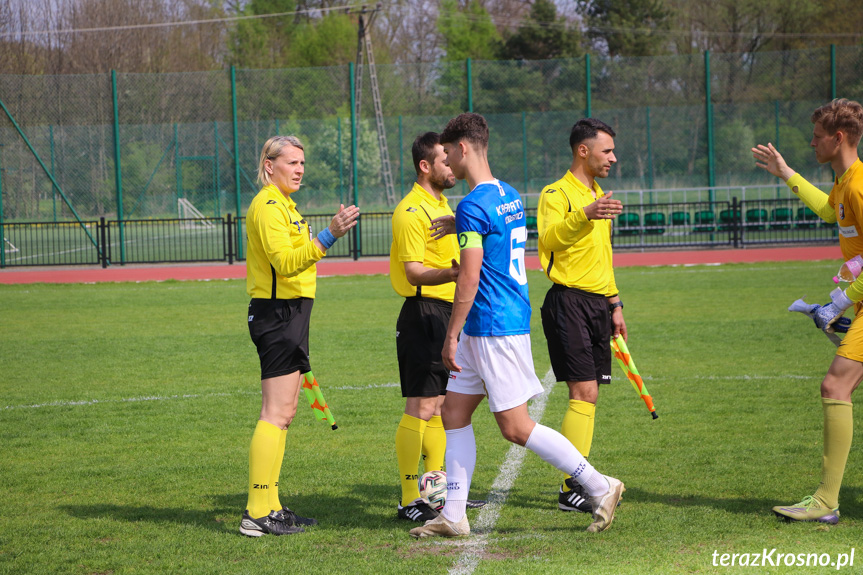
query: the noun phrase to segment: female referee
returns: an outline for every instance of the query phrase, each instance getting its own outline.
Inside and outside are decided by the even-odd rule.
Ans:
[[[341,207],[328,226],[314,237],[308,223],[299,213],[292,195],[300,189],[305,161],[303,145],[295,136],[273,136],[263,146],[258,166],[258,181],[264,186],[251,203],[247,213],[247,290],[251,298],[248,314],[249,332],[260,356],[262,399],[260,417],[251,440],[249,459],[249,492],[247,505],[239,529],[242,534],[253,537],[301,533],[304,525],[315,525],[317,520],[298,516],[279,501],[278,484],[285,448],[287,430],[296,412],[303,373],[310,371],[308,344],[310,317],[316,286],[316,263],[336,241],[355,225],[360,212],[356,206]]]

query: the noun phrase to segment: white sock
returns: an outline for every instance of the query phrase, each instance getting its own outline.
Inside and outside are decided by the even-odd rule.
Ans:
[[[580,484],[584,487],[590,496],[602,495],[608,491],[609,486],[603,475],[596,470],[581,454],[566,437],[554,430],[537,423],[524,446],[535,453],[543,460],[561,471],[570,475]]]
[[[476,443],[472,425],[463,428],[452,430],[446,430],[446,449],[445,456],[447,479],[447,496],[445,505],[441,513],[448,520],[452,522],[459,522],[466,515],[466,503],[471,482],[476,463]]]

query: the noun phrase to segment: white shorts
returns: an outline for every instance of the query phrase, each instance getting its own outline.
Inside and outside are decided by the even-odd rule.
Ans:
[[[462,368],[461,372],[451,372],[446,391],[472,395],[487,395],[491,412],[500,412],[516,407],[541,394],[544,390],[535,373],[529,334],[479,337],[461,333],[454,361]]]

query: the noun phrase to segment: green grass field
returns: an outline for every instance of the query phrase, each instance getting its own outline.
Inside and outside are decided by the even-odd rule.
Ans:
[[[831,561],[855,548],[863,535],[863,464],[858,439],[849,458],[841,500],[842,521],[836,526],[779,523],[769,510],[774,504],[794,502],[815,490],[820,478],[821,434],[820,381],[836,349],[805,317],[785,311],[793,299],[826,300],[839,261],[619,269],[617,273],[630,334],[629,347],[655,401],[660,418],[654,421],[615,365],[615,382],[601,389],[591,463],[626,482],[627,491],[613,526],[604,534],[586,534],[589,516],[560,513],[555,507],[559,473],[528,451],[510,491],[490,494],[499,515],[491,530],[480,530],[467,541],[414,540],[406,533],[414,525],[395,519],[399,492],[393,440],[404,405],[397,386],[394,328],[400,303],[385,276],[321,278],[311,330],[312,365],[339,425],[337,432],[316,420],[304,402],[290,430],[282,480],[282,501],[302,514],[317,517],[322,524],[299,536],[247,539],[236,532],[246,498],[248,445],[260,405],[258,359],[247,332],[243,281],[122,284],[0,286],[0,573],[126,574],[131,573],[372,573],[815,573],[836,571],[836,566],[771,566],[779,554],[828,554]],[[474,419],[479,449],[471,497],[486,497],[510,451],[483,403]],[[549,283],[540,272],[529,276],[534,311],[533,350],[538,376],[544,377],[549,366],[538,310]],[[554,385],[541,422],[559,430],[567,400],[565,384]],[[769,552],[767,567],[719,567],[722,554],[760,554]],[[862,548],[840,572],[861,572]],[[481,512],[468,512],[475,526]]]

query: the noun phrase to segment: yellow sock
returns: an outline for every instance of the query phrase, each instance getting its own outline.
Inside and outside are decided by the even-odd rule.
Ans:
[[[249,495],[247,505],[247,510],[252,518],[258,518],[268,515],[271,510],[269,503],[269,495],[270,479],[276,457],[282,430],[274,425],[259,419],[252,437],[249,456]]]
[[[445,455],[446,441],[446,434],[442,422],[441,416],[432,416],[427,423],[423,436],[422,451],[424,459],[424,471],[426,472],[443,469]]]
[[[821,483],[814,496],[818,500],[831,509],[839,506],[838,497],[846,464],[852,441],[853,429],[853,412],[852,403],[833,399],[822,398],[824,417],[822,471]]]
[[[417,483],[418,477],[417,473],[420,459],[426,422],[420,419],[404,414],[402,418],[396,433],[395,442],[402,492],[401,502],[405,506],[420,497]]]
[[[276,451],[276,455],[273,467],[270,475],[270,479],[268,491],[269,497],[269,506],[271,510],[278,510],[282,508],[279,497],[279,482],[280,474],[284,457],[287,433],[287,429],[281,431]]]
[[[569,406],[564,416],[561,433],[568,439],[585,458],[588,457],[592,443],[594,430],[595,412],[596,408],[595,404],[578,400],[569,400]],[[569,490],[564,482],[563,487],[564,491]],[[567,474],[566,478],[571,477]]]

